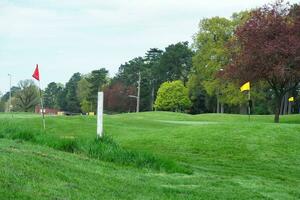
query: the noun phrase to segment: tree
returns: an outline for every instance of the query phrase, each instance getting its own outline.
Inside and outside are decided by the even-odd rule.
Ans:
[[[180,111],[184,111],[189,108],[190,108],[191,104],[191,102],[188,96],[188,89],[184,86],[182,81],[177,80],[177,81],[170,82],[166,82],[161,85],[158,91],[157,98],[155,102],[155,107],[157,110],[172,111],[176,111],[176,112]]]
[[[150,106],[150,110],[152,111],[153,109],[154,101],[156,97],[156,93],[158,89],[160,83],[164,82],[161,80],[159,80],[159,76],[160,62],[161,57],[163,53],[163,51],[157,48],[152,48],[146,52],[145,59],[146,66],[147,72],[147,76],[148,74],[149,78],[148,80],[151,87],[151,91],[148,91],[151,93]]]
[[[1,97],[0,102],[1,106],[0,110],[3,111],[7,111],[8,109],[9,103],[8,103],[10,95],[10,92],[7,92]],[[21,88],[14,86],[12,86],[11,89],[11,93],[12,97],[15,96],[16,93],[21,90]]]
[[[77,96],[80,102],[81,110],[86,113],[90,111],[92,111],[91,108],[91,102],[89,101],[88,100],[90,92],[90,88],[91,86],[87,79],[87,76],[82,76],[81,80],[78,82],[77,91]]]
[[[12,86],[11,89],[11,95],[14,96],[15,96],[16,93],[21,90],[21,88],[16,86]],[[4,101],[8,101],[10,96],[10,92],[7,92],[0,98]]]
[[[81,74],[79,73],[74,73],[70,79],[66,84],[66,86],[63,92],[59,98],[64,98],[63,106],[66,111],[77,113],[81,112],[80,103],[77,95],[78,83],[81,79]]]
[[[165,52],[161,55],[160,62],[160,66],[157,75],[162,82],[167,81],[182,80],[185,86],[186,82],[187,83],[190,70],[192,66],[192,58],[193,54],[192,50],[188,47],[188,42],[178,42],[180,43],[173,44],[166,47]]]
[[[22,80],[24,81],[20,81],[18,85],[19,85],[20,91],[18,91],[15,95],[15,106],[14,110],[27,112],[29,111],[33,111],[35,107],[39,102],[38,88],[37,87],[32,80]]]
[[[203,86],[202,81],[203,81],[201,77],[196,75],[197,74],[191,74],[189,78],[189,80],[187,84],[187,87],[189,91],[189,96],[191,100],[192,104],[190,112],[192,114],[197,114],[202,113],[210,111],[209,110],[206,105],[206,100],[207,94]]]
[[[127,86],[132,86],[137,87],[138,75],[140,72],[141,76],[141,89],[140,110],[143,111],[153,110],[153,104],[158,89],[161,84],[166,81],[170,81],[180,79],[185,83],[187,82],[188,78],[189,71],[191,67],[191,60],[193,53],[189,48],[187,42],[181,42],[176,44],[170,45],[167,47],[165,52],[161,50],[156,48],[152,48],[145,53],[147,54],[143,57],[137,57],[121,65],[118,73],[114,80],[124,83]],[[136,95],[136,92],[132,95]]]
[[[100,68],[102,69],[92,71],[90,75],[87,78],[88,83],[89,81],[89,93],[87,101],[89,101],[90,102],[92,107],[91,110],[92,111],[96,111],[97,106],[97,102],[98,92],[102,90],[106,83],[107,85],[108,81],[108,71],[104,68]]]
[[[300,22],[299,7],[296,12],[293,8],[293,15],[290,15],[289,5],[279,2],[261,7],[256,10],[252,11],[250,19],[238,28],[235,34],[235,40],[231,43],[232,53],[231,62],[226,70],[227,77],[230,79],[236,79],[240,81],[240,83],[251,80],[252,84],[259,81],[265,81],[270,87],[272,91],[275,103],[275,114],[274,121],[278,124],[282,98],[288,92],[295,89],[298,85],[300,80]]]
[[[4,112],[5,110],[5,101],[3,101],[2,96],[3,98],[1,91],[0,94],[0,112]]]
[[[193,67],[189,82],[189,89],[193,102],[199,103],[203,97],[203,95],[196,96],[196,94],[202,94],[205,92],[207,106],[209,111],[211,107],[219,113],[224,111],[224,103],[229,104],[234,103],[230,99],[234,98],[236,100],[240,99],[240,101],[234,101],[237,105],[241,104],[243,100],[240,95],[234,95],[234,91],[228,92],[228,88],[234,88],[232,84],[227,81],[226,83],[217,76],[224,68],[229,63],[230,57],[229,53],[226,47],[227,44],[232,38],[234,31],[238,25],[243,23],[248,17],[250,13],[246,12],[234,13],[231,19],[216,17],[201,20],[199,24],[199,31],[195,36],[193,46],[196,51],[195,55],[193,57]],[[213,101],[213,105],[217,105],[216,107],[211,105]],[[230,102],[226,101],[228,98]]]
[[[141,74],[141,83],[140,106],[140,110],[143,111],[151,110],[151,80],[153,80],[152,76],[151,65],[145,61],[145,59],[141,57],[137,57],[125,63],[120,66],[119,71],[114,81],[121,82],[127,86],[128,87],[132,87],[137,88],[138,85],[139,73]],[[137,95],[137,89],[135,89],[131,95]]]
[[[117,112],[117,113],[122,112],[126,112],[135,111],[136,107],[136,99],[133,99],[128,96],[131,95],[135,92],[135,88],[131,86],[127,86],[120,82],[115,82],[110,85],[104,88],[104,105],[105,111],[112,112],[112,113]]]
[[[44,103],[45,107],[52,108],[56,108],[56,109],[60,108],[59,104],[58,103],[58,96],[63,89],[63,86],[60,84],[53,82],[52,82],[48,84],[46,88],[43,97],[44,95]]]

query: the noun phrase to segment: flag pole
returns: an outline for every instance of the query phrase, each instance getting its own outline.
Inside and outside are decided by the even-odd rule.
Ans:
[[[249,88],[248,93],[248,119],[250,122],[251,108],[251,103],[252,105],[251,98],[251,93]]]
[[[42,118],[44,131],[46,129],[46,125],[45,121],[44,110],[43,100],[43,96],[41,88],[41,83],[40,79],[39,72],[38,64],[36,64],[36,67],[32,76],[35,79],[39,82],[39,90],[40,102],[40,106],[42,109],[41,108],[42,114]]]
[[[40,80],[38,81],[39,83],[39,88],[40,100],[42,111],[43,126],[44,130],[46,129],[45,117],[44,112],[43,97],[42,93]]]

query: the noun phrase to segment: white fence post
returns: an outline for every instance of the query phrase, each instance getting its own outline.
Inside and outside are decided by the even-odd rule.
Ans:
[[[102,138],[103,136],[103,92],[98,92],[98,99],[97,116],[97,138]]]

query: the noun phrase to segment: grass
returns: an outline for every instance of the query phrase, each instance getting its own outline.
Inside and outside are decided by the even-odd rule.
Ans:
[[[192,116],[178,113],[151,112],[147,113],[111,115],[105,116],[105,134],[109,137],[103,141],[95,141],[96,121],[94,117],[79,116],[73,117],[47,117],[47,132],[41,132],[41,120],[35,115],[17,114],[12,121],[10,115],[0,114],[0,138],[6,138],[0,140],[0,197],[7,199],[26,199],[34,198],[36,194],[40,194],[39,199],[96,199],[99,195],[105,199],[242,199],[300,199],[300,193],[300,115],[292,115],[283,117],[280,124],[273,124],[273,116],[252,116],[249,123],[247,116],[235,115],[221,115],[209,114]],[[17,176],[28,172],[29,176]],[[39,169],[44,172],[35,174]],[[77,153],[66,153],[61,151],[73,152]]]
[[[157,157],[149,153],[130,150],[126,150],[113,141],[113,139],[108,136],[100,139],[89,139],[70,136],[66,136],[60,137],[35,128],[30,125],[11,120],[3,120],[0,127],[0,138],[5,138],[22,141],[28,141],[32,143],[47,146],[57,150],[73,153],[83,154],[87,156],[105,161],[113,162],[124,165],[132,165],[141,168],[145,168],[168,172],[174,172],[191,173],[191,171],[184,167],[177,165],[174,161]]]

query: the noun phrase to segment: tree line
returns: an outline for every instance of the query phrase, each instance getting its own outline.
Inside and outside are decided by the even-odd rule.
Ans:
[[[235,13],[230,18],[216,17],[202,19],[199,24],[198,32],[194,34],[192,44],[181,42],[169,45],[165,49],[151,48],[142,56],[137,57],[121,65],[116,75],[112,78],[108,77],[108,70],[101,68],[86,74],[74,73],[70,79],[65,85],[53,82],[48,84],[43,93],[46,108],[53,108],[76,113],[96,111],[97,91],[104,91],[105,107],[106,112],[112,113],[127,112],[134,112],[136,108],[136,99],[129,97],[137,94],[139,74],[141,75],[141,90],[140,111],[165,110],[186,112],[194,114],[215,112],[220,113],[247,113],[248,96],[239,91],[240,84],[251,81],[251,93],[254,114],[275,114],[275,121],[279,122],[279,114],[300,113],[299,96],[300,68],[300,8],[299,4],[292,5],[279,1],[273,4],[269,4],[256,9]],[[37,102],[37,88],[32,81],[27,80],[19,82],[18,86],[12,88],[13,103],[13,111],[32,111]],[[0,103],[0,110],[4,111],[7,106],[9,94],[7,93],[2,96]],[[295,102],[289,104],[288,99],[291,95],[295,98]]]

